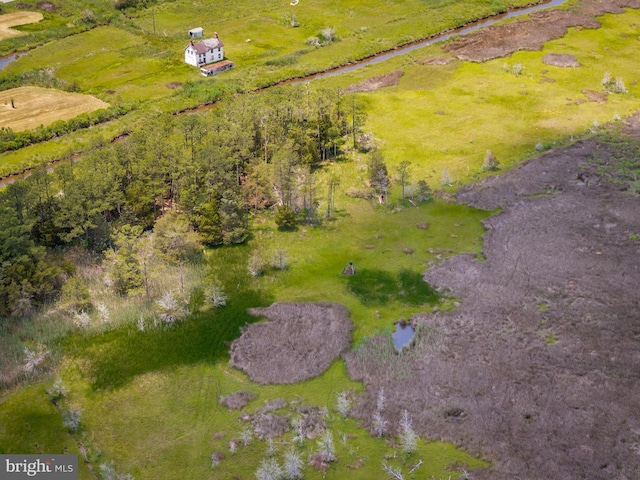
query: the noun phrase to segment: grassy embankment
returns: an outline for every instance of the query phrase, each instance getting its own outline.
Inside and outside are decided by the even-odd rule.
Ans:
[[[91,338],[74,337],[68,346],[70,355],[59,372],[71,391],[69,404],[82,408],[87,442],[104,452],[104,458],[113,459],[120,470],[134,473],[137,478],[216,478],[251,477],[265,451],[265,442],[256,442],[232,456],[225,444],[243,429],[237,415],[217,405],[216,398],[244,388],[259,394],[248,410],[257,410],[266,399],[303,397],[305,402],[334,409],[336,392],[362,387],[349,381],[340,362],[315,380],[288,387],[259,387],[226,365],[223,344],[212,339],[226,325],[232,331],[245,321],[243,299],[251,298],[254,305],[273,300],[333,300],[349,306],[359,339],[420,308],[395,298],[385,302],[355,296],[338,272],[351,259],[360,270],[379,270],[395,278],[403,267],[419,273],[434,256],[426,248],[442,248],[457,251],[479,251],[482,213],[438,203],[393,213],[359,201],[341,200],[337,203],[342,218],[320,229],[302,228],[292,233],[275,232],[268,224],[256,227],[256,236],[248,247],[213,250],[210,261],[222,271],[236,265],[235,288],[230,291],[229,311],[222,310],[195,318],[165,335],[137,331],[134,325]],[[430,174],[431,184],[438,185],[445,165],[456,180],[466,180],[478,173],[486,149],[492,149],[505,168],[534,153],[537,142],[545,147],[611,119],[615,113],[624,115],[638,108],[632,53],[636,37],[625,37],[639,21],[637,12],[603,17],[603,30],[572,32],[562,40],[548,43],[543,52],[524,53],[478,66],[456,62],[447,66],[423,66],[418,61],[437,53],[437,48],[395,60],[390,66],[371,67],[334,82],[348,82],[390,69],[406,69],[399,86],[366,95],[371,113],[369,127],[382,142],[383,151],[392,164],[406,158],[414,162],[414,179]],[[347,420],[331,419],[340,462],[329,470],[328,478],[373,478],[381,476],[381,459],[393,450]],[[34,452],[37,435],[25,437],[16,395],[34,405],[43,405],[43,387],[4,395],[3,411],[8,412],[0,447],[11,444]],[[257,281],[240,272],[251,249],[267,250],[282,244],[291,264],[285,272],[271,272]],[[425,458],[425,470],[419,470],[420,477],[447,478],[446,463],[461,457],[439,444],[422,444],[410,463]],[[606,104],[568,102],[581,98],[583,88],[600,91],[604,70],[625,79],[630,95],[610,95]],[[540,58],[546,53],[573,53],[584,66],[574,70],[543,66]],[[226,458],[216,471],[210,469],[208,456],[213,450],[224,451]],[[355,163],[342,165],[344,179],[363,175]],[[503,65],[524,64],[524,73],[520,77],[504,71]],[[54,428],[52,444],[62,445],[67,437],[64,432]],[[362,456],[364,464],[354,471],[346,467]],[[544,68],[555,83],[539,83]],[[343,445],[339,432],[358,436]],[[431,224],[426,231],[415,227],[422,221]],[[243,294],[248,291],[257,292],[253,298]]]

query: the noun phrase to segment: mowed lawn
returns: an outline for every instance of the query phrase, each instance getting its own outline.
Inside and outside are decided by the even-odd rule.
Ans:
[[[14,12],[0,16],[0,40],[11,37],[25,35],[25,33],[11,27],[39,22],[44,18],[42,14],[37,12]]]
[[[47,126],[59,120],[69,120],[81,114],[109,107],[109,104],[89,95],[65,92],[59,90],[37,87],[21,87],[0,92],[0,127],[9,128],[15,131],[31,130],[41,125]]]

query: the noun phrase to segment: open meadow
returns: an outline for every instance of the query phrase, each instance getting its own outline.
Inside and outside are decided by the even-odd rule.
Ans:
[[[240,229],[230,190],[247,184],[276,194],[286,186],[260,177],[261,169],[283,164],[295,147],[273,148],[268,113],[249,122],[252,134],[234,130],[208,110],[164,119],[160,114],[220,97],[235,106],[226,116],[239,121],[253,108],[238,92],[337,66],[523,3],[329,0],[282,2],[221,1],[212,15],[210,0],[177,0],[154,4],[34,49],[9,65],[1,75],[22,75],[42,67],[83,94],[26,86],[0,92],[0,128],[28,129],[122,102],[137,102],[142,108],[122,118],[0,156],[0,175],[78,152],[88,157],[51,173],[35,171],[33,236],[54,246],[54,263],[86,289],[88,309],[69,308],[69,294],[48,297],[41,310],[0,318],[0,442],[0,453],[78,453],[81,480],[324,479],[549,479],[555,470],[567,478],[632,478],[638,473],[637,374],[637,286],[640,225],[637,221],[640,119],[631,116],[640,109],[640,72],[637,67],[640,9],[598,16],[599,28],[571,27],[562,38],[545,41],[542,48],[482,62],[460,60],[447,45],[433,45],[367,67],[307,83],[306,93],[337,88],[342,124],[357,123],[356,106],[368,115],[357,133],[371,142],[373,151],[354,147],[356,132],[332,144],[336,156],[292,169],[296,178],[313,178],[315,222],[302,221],[302,208],[293,227],[278,225],[279,204],[260,210],[243,197],[241,212],[249,218],[243,243],[198,248],[192,259],[163,259],[141,226],[177,204],[194,224],[207,215],[204,207],[187,210],[191,196],[207,193],[216,218]],[[326,338],[307,339],[299,329],[283,330],[276,342],[305,381],[261,382],[234,366],[238,338],[264,319],[247,311],[276,302],[336,302],[348,310],[346,343],[321,374],[298,345],[321,352],[331,342]],[[197,27],[219,32],[235,70],[206,80],[182,61],[187,29]],[[136,291],[115,293],[117,261],[129,269],[135,248],[144,265],[144,282]],[[375,195],[364,195],[375,153],[385,161],[390,184]],[[413,343],[398,352],[393,345],[394,324],[403,321],[416,328]],[[4,220],[11,207],[28,213],[28,194],[18,186],[0,208]],[[72,201],[92,196],[109,198],[111,207],[96,203],[75,209]],[[198,121],[220,136],[198,144]],[[44,213],[57,201],[67,209],[51,221]],[[1,233],[27,230],[27,221],[20,217]],[[436,193],[417,201],[421,180]],[[87,194],[67,185],[75,179],[86,179]],[[140,229],[135,247],[122,225]],[[13,247],[0,235],[0,260]],[[39,254],[38,245],[26,242],[14,247]],[[241,173],[241,163],[254,155],[259,161]],[[143,173],[151,178],[147,190],[136,183]],[[29,300],[34,295],[25,288],[10,291]],[[63,15],[52,10],[45,21],[60,22]],[[245,363],[260,363],[242,346]],[[284,85],[274,95],[300,94]],[[96,12],[111,11],[104,3],[94,0]],[[327,27],[335,38],[319,46]],[[115,144],[110,139],[125,131],[129,137]],[[211,163],[184,163],[180,155]],[[277,112],[294,118],[295,106]],[[307,137],[292,127],[292,137]]]

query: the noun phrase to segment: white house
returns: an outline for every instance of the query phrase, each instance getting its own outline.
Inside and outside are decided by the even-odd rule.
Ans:
[[[214,38],[210,38],[195,42],[191,40],[185,49],[185,63],[198,67],[219,61],[224,58],[223,46],[224,46],[217,33],[215,33]]]

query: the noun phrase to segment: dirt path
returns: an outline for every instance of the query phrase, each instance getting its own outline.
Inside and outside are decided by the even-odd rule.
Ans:
[[[370,423],[377,392],[384,386],[388,401],[387,414],[392,421],[404,407],[410,409],[423,435],[449,440],[493,461],[492,469],[475,473],[473,478],[497,480],[600,479],[640,479],[640,239],[640,198],[602,181],[593,167],[583,165],[597,153],[606,159],[607,146],[586,140],[562,151],[552,151],[511,172],[463,189],[456,195],[460,202],[486,209],[503,208],[502,212],[486,220],[484,263],[469,255],[456,256],[425,273],[428,282],[450,290],[462,303],[453,313],[419,315],[413,320],[424,328],[412,355],[405,358],[411,373],[403,377],[391,374],[369,375],[353,361],[348,362],[351,377],[365,379],[369,393],[356,415]],[[640,137],[640,116],[628,120],[627,129]]]

